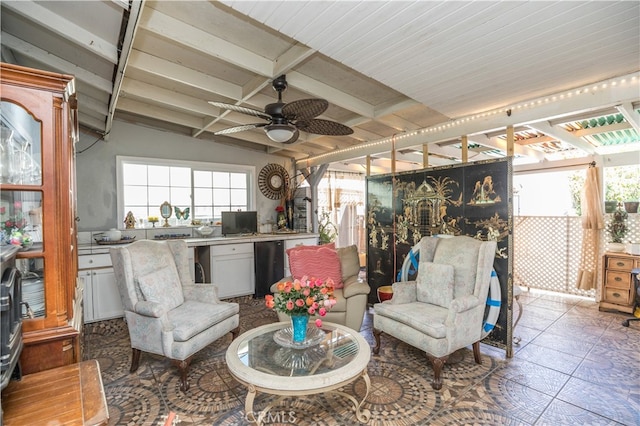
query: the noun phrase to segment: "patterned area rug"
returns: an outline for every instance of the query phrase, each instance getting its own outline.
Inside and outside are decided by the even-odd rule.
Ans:
[[[424,353],[383,333],[380,355],[372,355],[368,369],[372,387],[362,407],[371,411],[370,425],[457,425],[536,424],[537,419],[543,418],[551,424],[558,419],[607,424],[607,419],[577,406],[554,399],[569,375],[515,358],[507,361],[502,350],[482,345],[482,365],[475,364],[471,348],[457,351],[452,362],[445,365],[443,373],[443,389],[434,392],[430,384],[433,373]],[[85,359],[97,358],[100,363],[110,416],[109,425],[163,425],[169,412],[175,413],[180,425],[249,425],[244,408],[247,390],[231,376],[225,363],[225,352],[231,341],[230,334],[213,343],[194,356],[189,373],[191,388],[187,393],[180,392],[178,370],[166,358],[143,353],[138,371],[129,373],[131,351],[126,325],[122,318],[85,325]],[[253,409],[257,412],[272,404],[264,423],[271,425],[359,425],[353,405],[347,398],[336,394],[325,394],[287,398],[275,405],[276,397],[258,393]],[[277,315],[264,307],[263,300],[247,297],[232,300],[239,303],[241,332],[277,321]],[[639,403],[601,395],[599,399],[616,399],[611,418],[628,419],[621,410],[634,410]],[[360,400],[364,397],[366,386],[361,378],[339,390]],[[373,347],[371,313],[367,313],[361,333]],[[601,385],[608,385],[605,373],[591,368]],[[637,380],[638,375],[630,374],[627,381]]]

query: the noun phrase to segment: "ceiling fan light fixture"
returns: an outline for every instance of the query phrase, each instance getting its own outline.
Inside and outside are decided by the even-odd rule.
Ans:
[[[282,143],[287,142],[293,135],[296,129],[292,126],[287,124],[272,124],[264,127],[267,135],[272,141]]]

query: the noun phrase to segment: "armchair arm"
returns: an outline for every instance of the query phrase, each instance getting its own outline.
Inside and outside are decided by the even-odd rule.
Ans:
[[[398,304],[402,304],[415,302],[417,299],[417,285],[416,281],[412,280],[412,281],[398,282],[392,283],[393,295],[391,300],[385,302],[385,303]]]
[[[166,311],[164,307],[156,302],[148,301],[138,301],[135,306],[135,313],[139,315],[148,317],[159,318],[165,315]]]
[[[481,304],[479,298],[473,295],[465,295],[452,301],[450,306],[450,310],[454,312],[459,313],[467,311]]]
[[[349,279],[344,283],[343,292],[343,296],[348,299],[349,298],[357,295],[362,294],[366,295],[370,293],[370,286],[365,282],[359,282],[356,277],[352,277],[355,279]]]
[[[217,295],[217,286],[214,284],[207,284],[201,284],[183,285],[182,289],[185,300],[201,301],[207,303],[211,303],[215,304],[220,303],[220,301]]]

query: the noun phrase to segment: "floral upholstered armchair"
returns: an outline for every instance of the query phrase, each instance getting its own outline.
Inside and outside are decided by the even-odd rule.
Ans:
[[[485,307],[490,285],[496,247],[496,241],[480,241],[464,235],[450,238],[425,237],[421,240],[418,274],[415,281],[398,282],[393,284],[393,299],[374,305],[374,335],[376,343],[373,352],[378,354],[381,346],[380,337],[383,332],[424,351],[433,365],[434,373],[433,388],[437,390],[442,388],[441,371],[451,353],[472,344],[476,363],[481,364],[479,343],[483,336],[483,326]]]
[[[337,302],[327,313],[323,320],[343,325],[357,331],[361,328],[367,304],[367,300],[370,288],[367,282],[359,279],[360,263],[357,247],[355,245],[336,249],[332,243],[318,246],[298,246],[287,250],[292,276],[284,278],[271,286],[271,293],[278,294],[277,286],[279,282],[291,281],[295,278],[300,279],[305,276],[326,280],[328,278],[332,278],[335,284],[334,296]],[[288,315],[278,312],[279,321],[289,321]]]
[[[177,365],[181,374],[181,391],[187,391],[189,387],[188,378],[189,365],[193,355],[208,345],[230,332],[236,337],[239,331],[239,304],[220,301],[217,296],[217,286],[210,284],[194,284],[191,278],[187,244],[182,240],[156,241],[142,240],[126,246],[110,248],[110,253],[129,331],[132,349],[131,373],[138,369],[141,352],[147,352],[167,357]]]

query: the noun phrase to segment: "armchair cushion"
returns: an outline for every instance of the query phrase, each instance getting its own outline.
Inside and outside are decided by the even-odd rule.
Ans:
[[[237,304],[227,303],[212,304],[189,300],[167,313],[169,321],[174,327],[173,332],[173,339],[178,342],[186,342],[198,334],[212,327],[226,319],[238,313],[239,308]]]
[[[175,308],[184,302],[180,279],[174,264],[170,264],[162,268],[148,274],[138,277],[138,281],[141,292],[145,300],[157,303],[161,305],[168,311]]]
[[[445,308],[430,304],[426,304],[422,302],[411,302],[404,304],[379,303],[375,305],[375,314],[389,318],[406,325],[436,339],[441,339],[446,337],[447,333],[447,328],[445,324],[449,311]],[[399,327],[396,331],[400,330]]]
[[[327,246],[299,246],[290,249],[287,251],[291,273],[294,279],[300,279],[304,276],[326,280],[329,278],[333,279],[335,289],[339,289],[343,287],[341,265],[340,258],[335,248]]]
[[[446,264],[438,264],[431,262],[420,262],[417,280],[417,301],[421,302],[430,303],[445,308],[449,308],[453,299],[454,289],[454,266]]]

